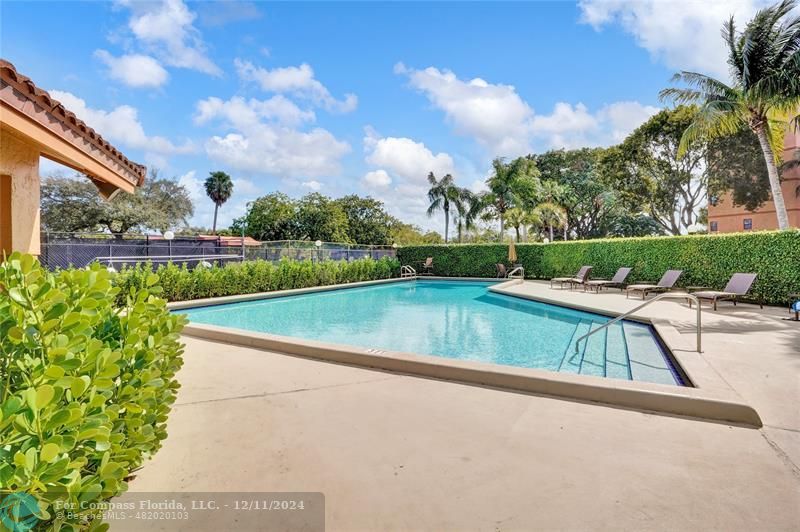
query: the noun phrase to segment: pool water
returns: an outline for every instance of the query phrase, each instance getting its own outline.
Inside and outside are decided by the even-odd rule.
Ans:
[[[192,322],[242,329],[345,345],[400,351],[510,366],[677,385],[683,384],[649,326],[624,319],[581,342],[577,355],[574,348],[579,337],[609,321],[608,317],[490,292],[488,282],[417,280],[344,289],[182,310]]]

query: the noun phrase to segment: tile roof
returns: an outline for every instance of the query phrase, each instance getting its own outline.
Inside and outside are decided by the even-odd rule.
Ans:
[[[54,133],[86,152],[95,156],[99,155],[122,176],[137,186],[142,186],[146,177],[146,167],[130,160],[94,130],[58,101],[52,98],[48,92],[36,86],[31,79],[18,72],[13,64],[6,60],[0,58],[0,100],[36,121]],[[61,127],[54,127],[53,119],[59,123]]]

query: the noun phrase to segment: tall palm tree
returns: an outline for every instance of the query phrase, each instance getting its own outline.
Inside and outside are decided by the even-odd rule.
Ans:
[[[435,177],[434,173],[430,172],[427,179],[431,187],[428,192],[428,199],[430,203],[427,212],[429,217],[433,216],[438,210],[442,210],[445,215],[445,243],[448,243],[448,237],[451,205],[455,206],[458,202],[461,194],[461,189],[455,185],[453,175],[447,174],[439,180]]]
[[[546,180],[542,182],[540,197],[542,202],[548,203],[558,207],[563,210],[565,215],[563,225],[562,225],[564,240],[567,240],[568,232],[568,213],[564,204],[564,201],[568,192],[566,187],[553,180]],[[551,230],[551,240],[553,238]]]
[[[505,215],[507,211],[517,205],[521,205],[531,201],[538,194],[539,184],[538,177],[539,173],[533,160],[525,157],[520,157],[507,163],[501,158],[494,159],[492,163],[493,173],[486,181],[489,190],[484,196],[484,201],[496,214],[499,219],[501,241],[505,230]]]
[[[567,222],[567,214],[564,208],[554,203],[548,202],[543,202],[537,206],[534,210],[535,215],[541,220],[542,225],[547,226],[549,229],[550,242],[554,240],[554,228],[563,228]]]
[[[210,172],[210,173],[204,184],[207,195],[215,204],[214,215],[212,229],[212,234],[216,233],[217,216],[219,207],[227,201],[231,197],[233,190],[233,184],[231,178],[227,173],[220,171]]]
[[[684,153],[691,142],[702,137],[711,138],[733,134],[746,124],[758,138],[767,168],[771,190],[780,229],[789,229],[788,218],[780,183],[778,166],[788,119],[800,107],[800,16],[789,14],[796,5],[796,0],[783,0],[778,3],[757,13],[741,32],[737,31],[732,16],[723,26],[722,35],[728,47],[728,59],[732,80],[730,85],[703,74],[683,71],[673,76],[673,82],[684,82],[688,88],[670,88],[661,91],[660,97],[682,103],[701,103],[700,110],[693,122],[685,131],[680,145],[679,154]]]

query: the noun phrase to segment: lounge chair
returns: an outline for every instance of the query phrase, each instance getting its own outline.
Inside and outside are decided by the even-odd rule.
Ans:
[[[497,262],[496,267],[497,278],[506,278],[508,275],[507,269],[504,263],[498,263]]]
[[[427,257],[423,264],[422,265],[422,275],[433,275],[433,257]]]
[[[633,268],[623,267],[618,269],[614,276],[610,280],[594,279],[589,280],[585,283],[585,287],[590,291],[594,288],[598,294],[602,288],[619,288],[622,292],[627,286],[625,281]]]
[[[582,266],[576,275],[572,277],[559,277],[551,279],[551,289],[554,283],[558,282],[560,284],[560,288],[563,290],[564,284],[569,284],[571,288],[575,284],[581,284],[585,283],[588,278],[592,268],[592,266]]]
[[[702,302],[703,300],[712,302],[713,310],[717,311],[717,302],[724,300],[732,300],[735,306],[739,297],[747,295],[758,274],[748,273],[735,273],[728,282],[723,291],[700,291],[691,293]],[[690,309],[693,303],[690,298],[689,303]],[[762,309],[764,303],[759,303]]]
[[[679,278],[682,274],[682,270],[668,270],[657,284],[637,284],[628,286],[626,292],[626,298],[629,297],[632,292],[641,292],[643,301],[650,292],[663,292],[671,290]]]

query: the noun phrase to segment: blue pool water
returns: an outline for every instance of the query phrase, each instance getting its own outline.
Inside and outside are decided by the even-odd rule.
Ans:
[[[574,350],[575,341],[582,335],[608,321],[608,317],[489,292],[489,282],[437,281],[419,280],[345,289],[183,310],[192,322],[235,328],[339,344],[424,354],[504,365],[667,384],[681,384],[680,379],[648,326],[624,320],[582,341],[577,355]]]

